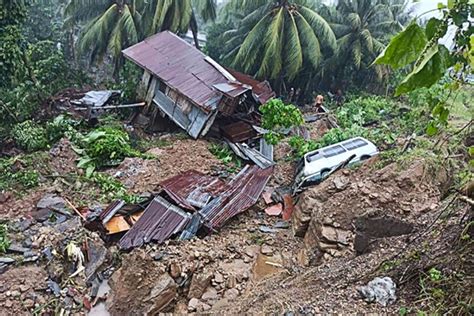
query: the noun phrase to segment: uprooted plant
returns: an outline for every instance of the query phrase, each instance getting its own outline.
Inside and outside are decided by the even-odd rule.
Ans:
[[[91,132],[76,142],[78,146],[75,147],[75,151],[81,156],[78,167],[86,170],[86,176],[90,177],[96,169],[107,167],[115,166],[119,164],[127,157],[146,157],[141,153],[130,146],[130,140],[128,135],[124,130],[108,127],[101,127]]]

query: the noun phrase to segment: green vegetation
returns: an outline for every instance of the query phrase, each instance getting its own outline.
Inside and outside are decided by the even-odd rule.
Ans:
[[[262,127],[269,131],[264,137],[267,142],[274,145],[276,144],[284,138],[284,130],[299,126],[304,123],[304,119],[299,109],[295,106],[291,104],[286,104],[279,99],[274,99],[259,107],[262,114]]]
[[[211,144],[209,148],[209,151],[217,158],[221,161],[227,166],[228,166],[228,171],[232,173],[236,171],[237,170],[241,169],[242,165],[242,162],[240,158],[231,150],[227,144],[222,145],[218,144]]]
[[[36,187],[39,183],[39,172],[34,168],[32,164],[27,161],[27,158],[15,157],[17,158],[0,158],[0,191],[9,189],[13,188],[19,191]]]
[[[140,152],[132,148],[130,144],[130,140],[128,134],[123,130],[110,127],[102,127],[92,131],[77,141],[77,145],[76,152],[81,155],[81,159],[78,164],[78,167],[86,170],[86,174],[89,178],[96,169],[104,167],[117,166],[125,157],[138,157],[143,156]]]
[[[7,225],[5,224],[0,224],[0,253],[2,253],[6,252],[6,251],[10,245],[10,242],[7,236]]]
[[[216,15],[216,5],[214,1],[202,0],[179,0],[175,1],[159,0],[150,1],[136,0],[97,2],[93,2],[81,0],[69,0],[65,12],[71,28],[78,24],[85,24],[81,31],[78,48],[79,52],[89,57],[92,62],[101,60],[110,52],[113,57],[114,70],[118,70],[123,65],[122,50],[160,31],[168,30],[178,33],[186,33],[189,28],[196,37],[198,30],[197,17],[195,9],[197,6],[200,17],[206,21],[214,19]]]
[[[128,203],[137,203],[141,201],[141,198],[135,195],[128,194],[127,190],[121,182],[108,175],[103,173],[95,172],[90,180],[100,188],[102,195],[103,193],[102,199],[109,200],[115,200],[119,199],[123,200]]]

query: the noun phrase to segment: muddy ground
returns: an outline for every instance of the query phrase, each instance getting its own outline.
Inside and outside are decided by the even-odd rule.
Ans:
[[[105,242],[97,232],[91,232],[83,227],[84,222],[71,208],[68,202],[85,207],[105,206],[85,184],[69,175],[79,172],[75,166],[76,157],[66,140],[49,152],[52,178],[44,179],[40,188],[20,197],[8,191],[0,202],[0,219],[10,221],[12,246],[1,258],[6,262],[0,263],[0,315],[85,315],[121,315],[156,314],[160,312],[219,314],[258,314],[395,313],[416,300],[417,270],[439,254],[447,255],[457,246],[459,230],[468,206],[458,201],[451,204],[445,189],[450,181],[449,170],[435,169],[421,158],[403,166],[394,163],[377,170],[377,158],[363,166],[339,171],[323,183],[304,192],[295,202],[295,210],[290,221],[284,223],[279,216],[269,216],[264,211],[267,206],[262,199],[250,210],[235,218],[219,231],[208,236],[186,241],[169,240],[164,245],[148,245],[127,253],[119,252],[113,239]],[[107,170],[133,193],[154,192],[161,181],[190,169],[213,175],[224,175],[227,167],[209,152],[210,140],[195,140],[165,135],[166,145],[148,150],[156,159],[127,158],[119,167]],[[361,297],[357,289],[377,276],[391,276],[397,285],[397,302],[386,307],[376,303],[368,304]],[[285,144],[276,149],[277,165],[269,186],[274,187],[291,184],[295,165]],[[54,213],[38,207],[45,197],[59,199]],[[84,270],[77,272],[78,258],[68,252],[72,244],[82,250]],[[450,212],[442,226],[438,220],[449,208]],[[412,258],[422,245],[425,251]],[[106,281],[111,290],[102,292]]]

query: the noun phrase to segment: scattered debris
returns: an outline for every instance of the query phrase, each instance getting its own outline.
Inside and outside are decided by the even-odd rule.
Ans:
[[[380,304],[384,307],[395,302],[396,298],[395,291],[396,293],[396,285],[390,277],[385,277],[381,278],[377,276],[375,279],[369,282],[367,286],[363,286],[358,289],[359,292],[368,303],[376,302]]]
[[[279,203],[265,209],[265,213],[270,216],[280,216],[283,211],[283,205],[280,203]]]

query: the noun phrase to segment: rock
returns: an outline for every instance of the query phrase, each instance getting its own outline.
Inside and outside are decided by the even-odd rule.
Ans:
[[[332,243],[337,243],[338,238],[337,235],[337,231],[334,227],[330,226],[323,225],[321,228],[321,237],[326,241]]]
[[[34,224],[34,220],[32,219],[25,219],[23,220],[22,220],[18,223],[15,225],[15,229],[20,232],[23,232],[29,228]]]
[[[62,198],[58,196],[49,194],[45,196],[37,203],[37,208],[40,209],[47,209],[52,210],[65,215],[72,215],[70,211],[67,209],[66,205],[66,201]]]
[[[17,244],[11,244],[7,250],[8,252],[22,254],[29,251],[31,250],[28,248],[23,247]]]
[[[357,232],[356,232],[354,240],[354,248],[356,252],[358,255],[366,253],[369,249],[370,243],[370,239],[365,233]]]
[[[75,217],[62,223],[60,223],[54,226],[55,229],[61,233],[64,233],[78,231],[82,226],[81,220],[79,217]]]
[[[342,191],[346,189],[349,185],[349,182],[347,178],[345,177],[338,176],[333,178],[333,183],[335,187],[338,191]]]
[[[338,243],[343,245],[347,245],[349,244],[350,232],[332,227],[333,226],[322,225],[320,229],[321,229],[320,233],[321,237],[325,242],[330,243]]]
[[[162,311],[170,304],[174,301],[176,294],[177,290],[177,286],[173,279],[167,273],[163,273],[156,281],[155,285],[148,296],[143,300],[146,302],[153,302],[153,305],[148,309],[146,314],[155,315]]]
[[[202,296],[202,300],[205,301],[213,301],[219,299],[219,296],[217,290],[213,287],[208,287]]]
[[[230,288],[235,288],[237,285],[237,280],[235,276],[234,275],[230,275],[228,279],[227,280],[226,284],[227,288],[232,289]]]
[[[0,263],[0,274],[2,274],[8,270],[8,265],[6,264]]]
[[[41,223],[47,221],[53,213],[51,210],[47,209],[40,209],[38,210],[32,214],[33,218],[37,221]]]
[[[0,264],[11,264],[15,262],[16,260],[12,258],[6,257],[0,257]]]
[[[181,276],[181,271],[182,273],[181,267],[178,263],[174,262],[173,261],[170,265],[170,269],[169,267],[171,277],[175,278],[175,279]]]
[[[269,227],[267,226],[259,226],[259,231],[263,233],[267,233],[272,234],[277,232],[277,230]]]
[[[189,301],[188,306],[188,311],[192,312],[197,310],[198,305],[199,307],[200,302],[197,298],[193,298]]]
[[[233,288],[234,289],[229,289],[224,293],[224,297],[231,301],[235,300],[239,295],[239,291],[238,290]]]
[[[275,223],[273,227],[277,229],[288,229],[289,227],[289,223],[286,221],[279,221]]]
[[[209,305],[202,302],[201,301],[199,308],[198,306],[198,311],[207,311],[211,310],[212,306]]]
[[[396,294],[395,296],[396,289],[396,285],[390,277],[383,277],[385,278],[376,277],[375,279],[369,282],[367,286],[359,287],[358,290],[359,292],[365,300],[370,303],[372,302],[376,302],[380,304],[384,307],[393,303],[396,301]]]
[[[49,280],[48,279],[47,284],[48,287],[55,296],[58,297],[60,296],[61,289],[57,283],[51,280]]]
[[[261,253],[264,255],[269,256],[273,255],[273,251],[272,248],[266,245],[263,245],[261,248]]]
[[[8,201],[10,197],[10,194],[6,193],[0,192],[0,204],[2,204]]]
[[[104,263],[106,259],[107,255],[107,250],[101,242],[95,241],[90,241],[88,244],[88,253],[89,261],[85,267],[85,273],[87,281],[90,281],[94,276],[97,271]]]
[[[214,278],[215,282],[219,283],[223,283],[224,282],[224,278],[223,275],[218,272],[217,271],[214,275]]]
[[[211,273],[202,273],[198,274],[194,274],[192,277],[190,288],[188,294],[188,298],[201,298],[201,297],[206,290],[210,284],[212,276]]]

